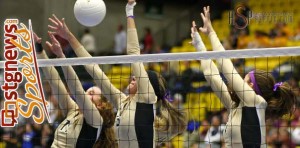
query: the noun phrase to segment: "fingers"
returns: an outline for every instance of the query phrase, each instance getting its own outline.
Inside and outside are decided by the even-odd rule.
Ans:
[[[52,43],[52,44],[57,43],[58,43],[58,42],[54,36],[51,32],[48,32],[48,34]]]
[[[65,22],[65,20],[66,19],[62,18],[62,23],[65,28],[67,26]]]
[[[52,33],[48,31],[48,34],[50,38],[51,42],[53,42],[53,39],[54,37]]]
[[[196,27],[196,24],[194,20],[192,23],[193,28],[194,27]]]
[[[193,33],[196,32],[198,32],[196,23],[195,22],[194,20],[192,23]]]
[[[201,16],[204,21],[204,18],[209,19],[210,17],[209,9],[210,10],[209,6],[208,5],[207,7],[203,7],[203,13],[201,13]]]
[[[204,23],[206,19],[203,13],[200,14],[203,21]]]
[[[49,32],[48,33],[50,37],[50,41],[51,39],[52,44],[56,44],[60,45],[60,44],[54,35],[55,34],[53,34]]]
[[[210,12],[208,11],[206,15],[207,20],[211,21],[210,20]]]
[[[43,38],[38,37],[36,33],[34,31],[33,33],[34,41],[38,43],[41,43],[42,39]]]
[[[210,19],[210,17],[209,6],[207,6],[205,13],[206,18],[209,19]]]
[[[210,7],[208,6],[203,8],[204,10],[204,15],[206,19],[210,19],[210,14],[209,10],[210,12]]]
[[[48,31],[48,33],[50,33],[54,35],[58,35],[57,34],[56,32]]]
[[[34,31],[33,34],[34,38],[38,38],[38,37]]]
[[[54,35],[52,33],[53,39],[53,43],[56,43],[60,45],[60,44]]]
[[[209,12],[209,6],[205,7],[203,9],[205,13]]]
[[[54,15],[52,15],[57,23],[61,26],[62,26],[62,24],[60,20],[55,16],[57,15],[52,14]]]
[[[46,45],[52,52],[52,44],[50,42],[46,41]]]
[[[51,18],[49,18],[47,19],[55,25],[55,26],[59,26],[59,25],[56,21]]]
[[[48,24],[48,28],[52,30],[57,30],[59,28],[49,25]]]

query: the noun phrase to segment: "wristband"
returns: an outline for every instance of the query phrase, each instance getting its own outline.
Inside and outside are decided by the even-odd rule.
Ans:
[[[133,16],[128,16],[128,18],[134,18],[132,19],[136,18]]]
[[[41,43],[35,43],[35,48],[37,53],[38,52],[39,53],[43,51],[43,47]]]
[[[134,3],[130,5],[128,3],[126,6],[126,10],[125,8],[126,12],[126,16],[128,16],[126,17],[133,16],[133,13],[134,7],[136,4],[136,2],[134,2]]]

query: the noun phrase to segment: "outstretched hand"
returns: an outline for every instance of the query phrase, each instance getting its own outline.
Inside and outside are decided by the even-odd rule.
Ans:
[[[34,31],[33,33],[33,37],[35,46],[35,50],[37,54],[40,54],[43,50],[42,42],[42,38],[40,38]]]
[[[64,55],[61,47],[60,44],[54,36],[53,33],[49,32],[48,31],[49,38],[50,36],[51,43],[47,41],[46,44],[51,51],[58,57],[61,58],[65,57]]]
[[[204,12],[204,15],[202,12],[201,15],[203,21],[203,25],[204,23],[203,27],[200,27],[199,30],[203,33],[208,35],[208,34],[213,31],[213,29],[210,18],[209,6],[203,8]]]
[[[191,34],[192,42],[190,42],[197,50],[198,51],[206,51],[206,49],[199,33],[197,29],[195,21],[193,21],[192,24],[191,30]]]
[[[189,42],[195,46],[199,41],[200,40],[195,38],[197,38],[197,34],[199,34],[197,29],[195,21],[193,21],[192,24],[191,30],[191,34],[192,42]]]
[[[65,22],[64,18],[63,17],[60,21],[53,13],[53,17],[51,18],[49,18],[49,20],[52,24],[53,25],[48,25],[48,27],[52,32],[53,34],[58,35],[63,38],[67,40],[68,38],[68,33],[70,32]]]

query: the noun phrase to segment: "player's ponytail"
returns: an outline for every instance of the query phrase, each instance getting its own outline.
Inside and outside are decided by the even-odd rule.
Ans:
[[[167,89],[167,84],[165,80],[159,73],[152,71],[147,71],[149,79],[157,97],[156,109],[155,126],[155,130],[158,132],[167,132],[170,136],[175,135],[176,135],[183,132],[186,128],[186,118],[185,113],[175,108],[169,101],[171,101],[170,99],[170,95]]]
[[[284,82],[280,82],[276,83],[274,77],[269,72],[261,70],[255,70],[254,72],[254,76],[256,80],[258,89],[259,89],[261,93],[260,95],[265,99],[267,103],[266,114],[266,119],[273,118],[280,118],[284,115],[292,113],[294,109],[296,101],[296,97],[288,83]]]
[[[113,105],[107,101],[107,100],[102,94],[101,97],[101,101],[105,102],[106,104],[104,107],[100,108],[98,108],[98,110],[103,119],[103,123],[102,127],[101,132],[96,142],[93,147],[94,148],[117,148],[118,146],[115,135],[114,128],[113,129],[115,119],[115,115],[113,111]]]
[[[268,105],[267,109],[266,114],[270,118],[279,118],[287,114],[291,115],[295,109],[296,97],[288,83],[284,82],[285,83],[279,82],[281,83],[276,83],[274,86],[273,93],[273,97],[268,101]]]

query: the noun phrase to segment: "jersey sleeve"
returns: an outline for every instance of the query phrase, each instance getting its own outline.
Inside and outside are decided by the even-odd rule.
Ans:
[[[266,101],[260,96],[256,94],[252,88],[246,83],[234,67],[233,64],[230,59],[218,59],[217,61],[220,67],[220,71],[223,73],[227,80],[230,86],[232,86],[237,95],[243,104],[243,106],[247,106],[252,107]],[[214,51],[223,51],[225,50],[217,36],[215,32],[211,32],[209,35],[210,40]]]
[[[211,60],[201,60],[201,66],[203,70],[203,72],[208,84],[210,85],[214,92],[218,97],[224,106],[228,109],[232,108],[234,103],[233,102],[231,99],[231,98],[230,94],[226,85],[222,79],[219,73],[219,71],[217,67],[213,61]]]
[[[157,99],[153,88],[150,82],[148,75],[142,62],[137,62],[131,64],[133,71],[134,76],[136,77],[137,85],[137,102],[153,104],[156,103]],[[137,32],[135,28],[131,28],[127,30],[127,54],[134,55],[138,55],[140,54],[140,50],[138,40]]]

